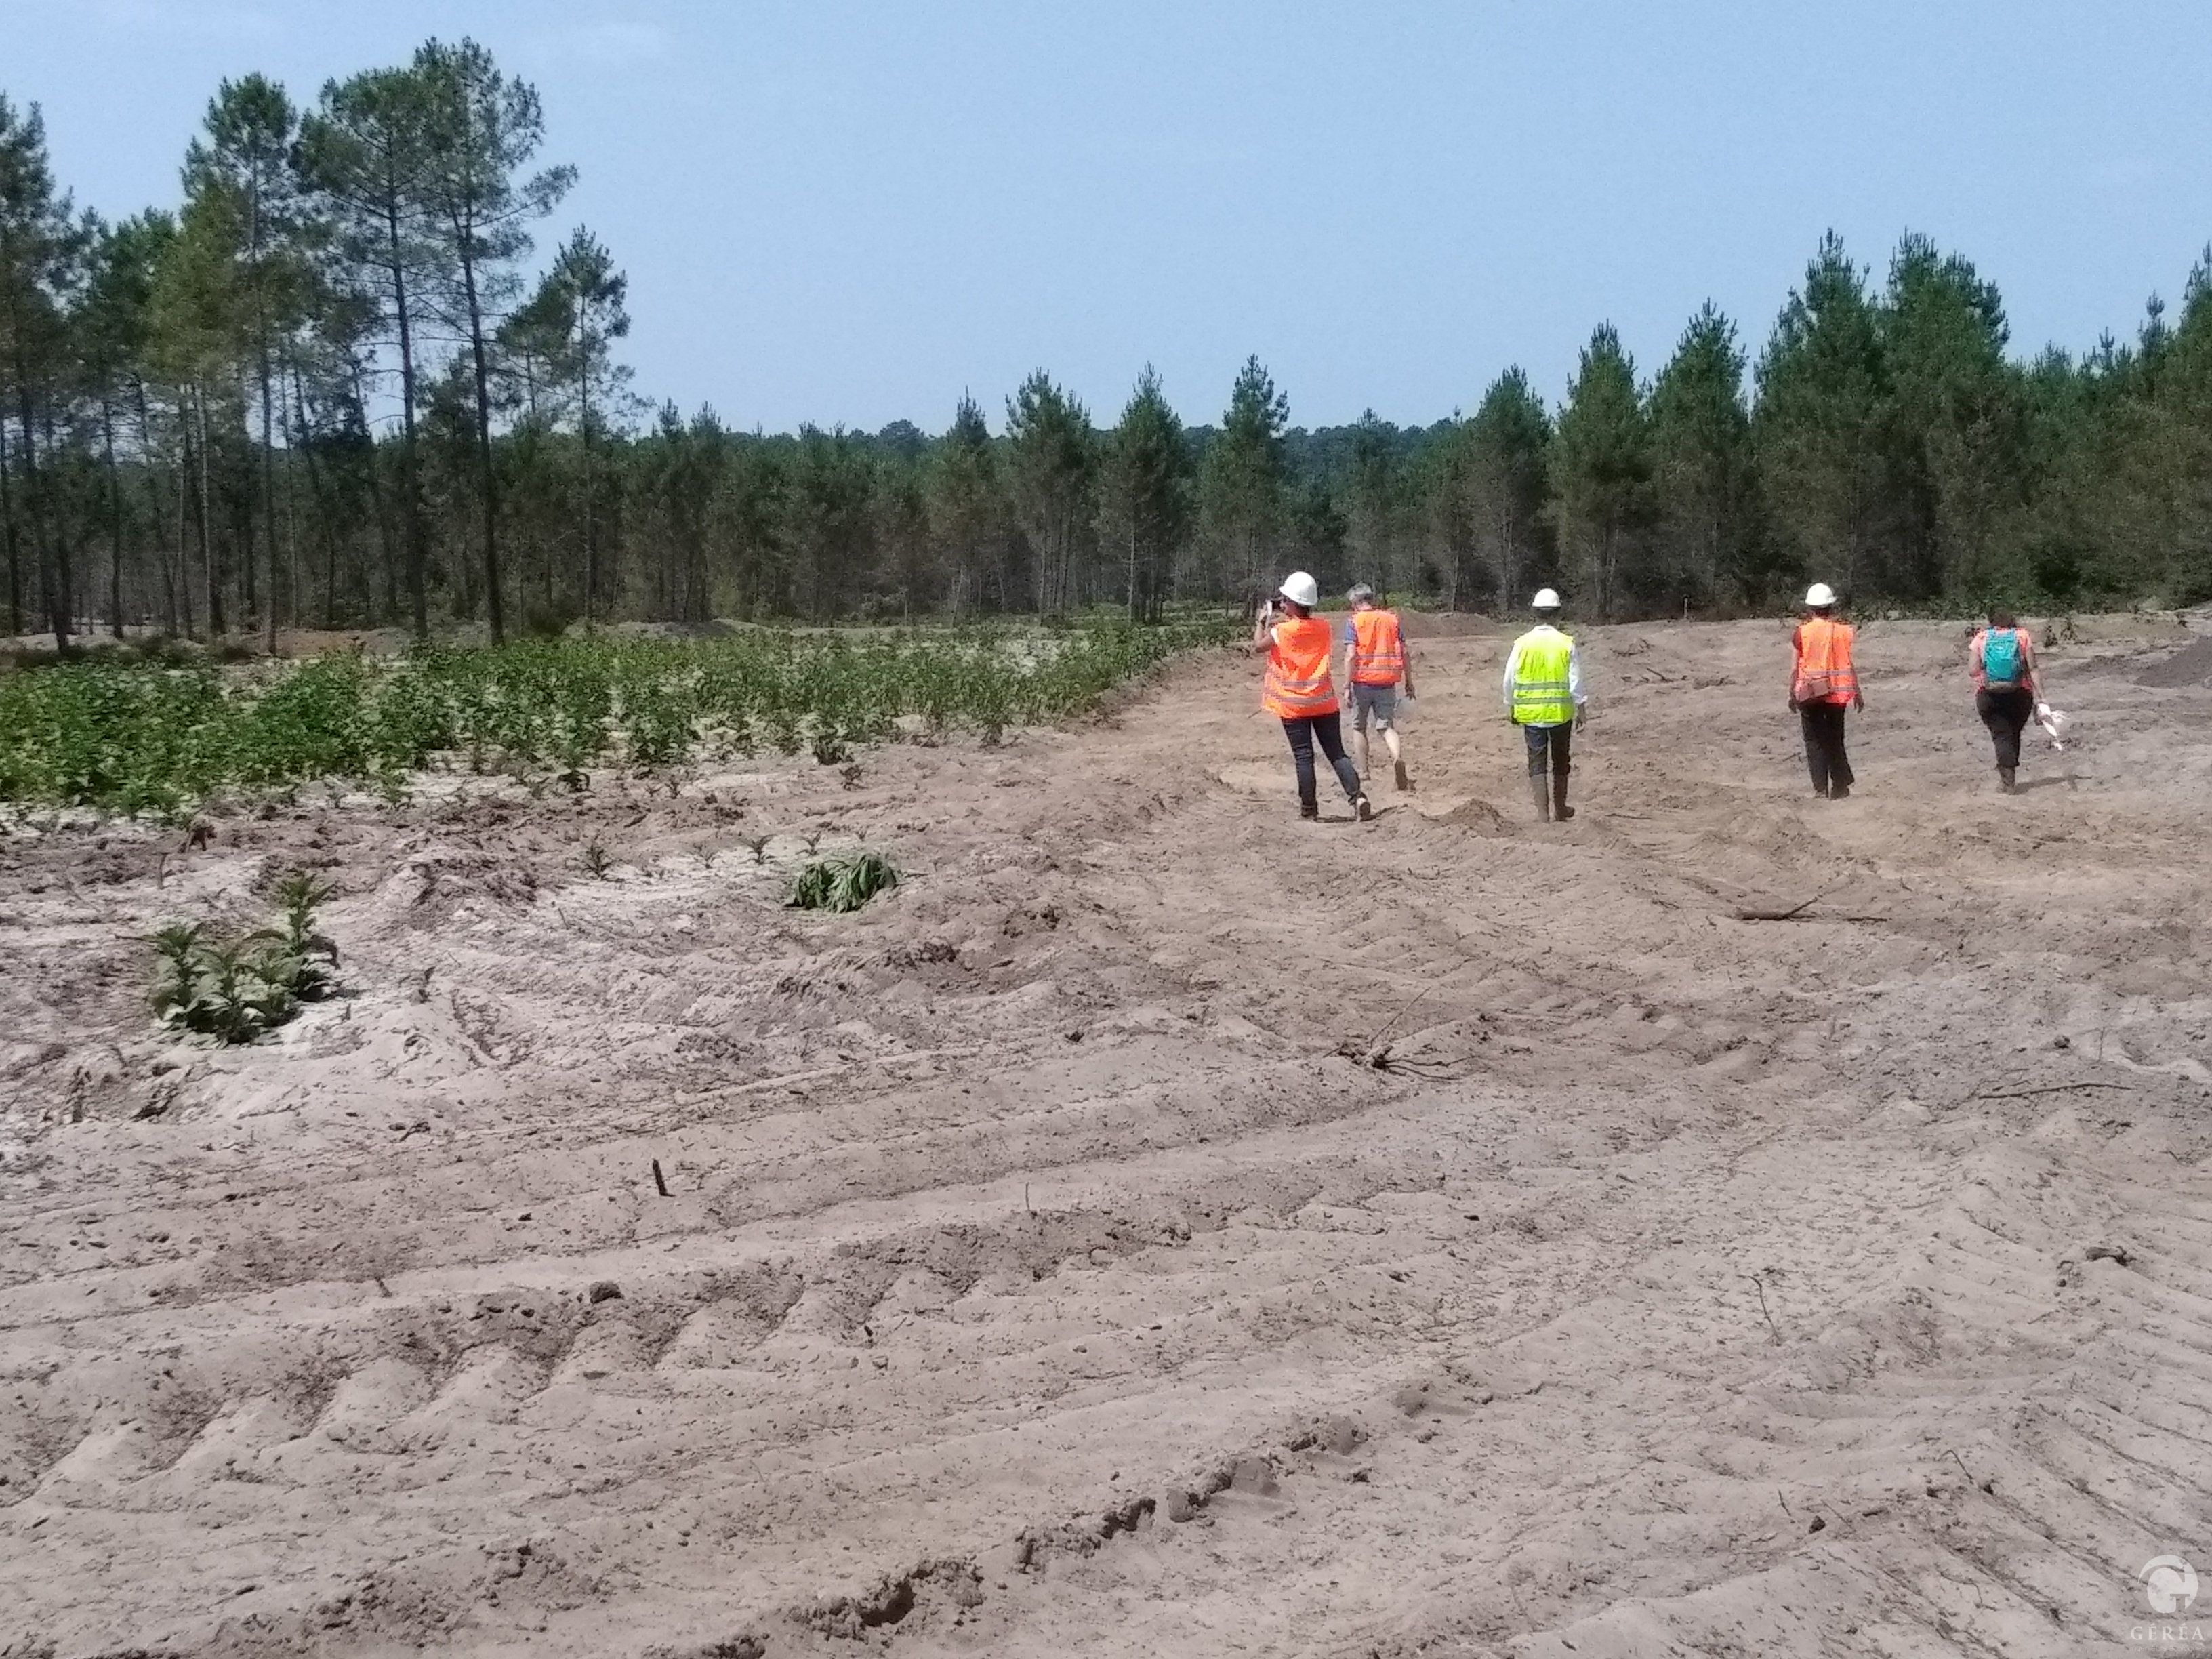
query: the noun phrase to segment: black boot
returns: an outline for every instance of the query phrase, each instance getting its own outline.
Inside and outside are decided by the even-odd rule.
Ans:
[[[1574,809],[1567,804],[1568,783],[1568,773],[1562,771],[1554,774],[1552,780],[1553,802],[1553,816],[1555,821],[1564,822],[1574,817]]]
[[[2000,766],[1998,771],[2002,792],[2009,794],[2017,793],[2015,767]]]

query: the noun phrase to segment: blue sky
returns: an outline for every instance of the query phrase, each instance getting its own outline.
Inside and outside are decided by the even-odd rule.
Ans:
[[[218,77],[262,69],[307,101],[325,78],[401,59],[427,34],[473,34],[542,91],[552,159],[576,163],[582,178],[541,246],[580,220],[606,240],[629,275],[638,391],[716,409],[736,425],[944,423],[964,386],[999,423],[1003,398],[1030,368],[1045,366],[1109,421],[1148,359],[1188,420],[1214,419],[1243,356],[1258,352],[1308,426],[1380,414],[1423,423],[1473,404],[1498,371],[1516,361],[1556,399],[1593,325],[1611,319],[1648,375],[1708,296],[1733,315],[1754,349],[1826,228],[1878,268],[1906,228],[1965,252],[2002,288],[2018,350],[2133,330],[2151,290],[2173,298],[2212,231],[2212,5],[1857,0],[1847,4],[1589,0],[1446,4],[655,3],[271,0],[0,0],[0,89],[45,106],[57,169],[82,202],[112,216],[175,198],[179,158]]]

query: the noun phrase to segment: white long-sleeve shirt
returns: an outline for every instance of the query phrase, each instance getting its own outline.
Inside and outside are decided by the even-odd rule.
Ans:
[[[1509,716],[1514,711],[1515,692],[1522,641],[1534,635],[1558,635],[1559,631],[1547,623],[1540,623],[1527,634],[1516,639],[1506,661],[1503,681],[1503,693],[1505,709]],[[1571,700],[1579,711],[1586,701],[1580,673],[1578,646],[1570,642],[1568,680]]]

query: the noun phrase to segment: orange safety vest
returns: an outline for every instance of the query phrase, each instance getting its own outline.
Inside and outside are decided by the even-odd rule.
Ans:
[[[1795,702],[1849,704],[1856,696],[1857,686],[1852,656],[1854,630],[1849,623],[1816,617],[1800,624],[1793,636],[1796,655],[1791,695]]]
[[[1332,632],[1329,624],[1316,617],[1279,621],[1272,631],[1262,699],[1266,710],[1283,719],[1300,719],[1336,712],[1340,707],[1331,678]]]
[[[1349,677],[1353,684],[1373,686],[1395,686],[1405,677],[1406,658],[1400,620],[1395,613],[1380,608],[1353,612],[1350,619],[1352,635],[1348,657]]]

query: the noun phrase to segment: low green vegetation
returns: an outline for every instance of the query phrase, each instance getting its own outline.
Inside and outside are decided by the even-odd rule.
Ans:
[[[845,760],[853,747],[890,738],[909,716],[927,735],[963,732],[994,744],[1010,727],[1084,711],[1110,687],[1153,669],[1177,647],[1222,640],[1220,623],[1195,622],[1155,629],[1104,624],[1050,634],[974,631],[865,635],[747,633],[710,641],[552,640],[491,647],[431,648],[386,662],[345,653],[254,672],[161,662],[83,660],[0,676],[0,801],[92,805],[119,811],[175,812],[219,790],[278,788],[323,778],[358,779],[397,793],[410,770],[437,765],[510,773],[537,789],[556,781],[579,788],[594,765],[656,769],[708,757],[809,752],[826,763]]]
[[[791,907],[847,913],[860,909],[877,894],[896,886],[900,879],[897,872],[884,855],[866,848],[811,860],[800,870],[787,902]]]
[[[301,1004],[325,999],[335,991],[337,959],[335,945],[315,929],[316,911],[331,890],[303,873],[295,873],[280,883],[276,896],[283,911],[282,924],[228,937],[200,922],[168,923],[150,937],[158,957],[153,1006],[161,1023],[183,1031],[212,1037],[224,1044],[248,1043],[290,1019]]]

